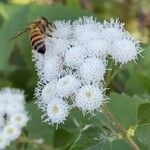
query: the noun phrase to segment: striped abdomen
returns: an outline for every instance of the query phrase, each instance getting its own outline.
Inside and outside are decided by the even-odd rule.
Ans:
[[[45,52],[45,48],[46,50],[45,45],[43,33],[42,34],[39,28],[34,28],[36,29],[32,29],[29,34],[30,41],[33,48],[38,52],[42,54],[46,53]]]

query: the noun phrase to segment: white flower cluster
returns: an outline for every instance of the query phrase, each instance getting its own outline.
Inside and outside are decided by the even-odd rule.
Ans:
[[[49,37],[45,40],[46,46],[46,53],[43,55],[33,51],[33,56],[38,74],[40,80],[36,89],[35,95],[37,99],[38,106],[43,110],[45,116],[47,117],[46,120],[49,124],[56,124],[63,123],[68,115],[71,108],[77,107],[82,110],[83,113],[92,113],[96,110],[100,110],[100,107],[106,99],[105,93],[105,89],[103,88],[104,78],[107,69],[106,69],[108,62],[108,57],[113,59],[115,63],[124,64],[131,60],[135,60],[142,50],[140,47],[139,41],[135,40],[123,27],[123,24],[116,20],[110,20],[110,22],[104,21],[102,24],[92,17],[84,17],[80,18],[72,23],[63,21],[58,21],[54,22],[56,29],[53,33],[53,38]]]
[[[0,91],[0,149],[5,149],[5,147],[9,145],[11,141],[12,141],[16,139],[20,136],[21,132],[21,129],[26,126],[28,120],[28,116],[26,111],[25,108],[25,96],[23,92],[18,89],[4,88]]]

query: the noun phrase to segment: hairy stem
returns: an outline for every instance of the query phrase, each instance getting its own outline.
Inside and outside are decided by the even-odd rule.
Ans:
[[[116,129],[116,133],[117,131],[127,143],[131,146],[133,150],[140,150],[140,149],[136,143],[134,142],[132,138],[127,135],[127,131],[126,130],[117,120],[113,115],[109,109],[106,103],[102,108],[102,109],[106,116],[112,123]],[[112,80],[113,80],[117,73],[120,68],[120,64],[119,64],[115,67],[115,65],[113,64],[110,65],[114,65],[110,68],[114,68],[114,69],[109,72],[108,73],[106,77],[106,89],[110,84]]]
[[[31,144],[36,145],[42,149],[43,150],[49,150],[49,149],[53,150],[53,148],[49,145],[43,143],[39,143],[36,139],[30,139],[30,138],[26,136],[22,136],[18,139],[17,143],[20,144]]]
[[[127,131],[126,130],[116,119],[108,108],[107,105],[104,105],[102,109],[103,109],[103,111],[106,115],[109,120],[111,120],[112,123],[116,129],[119,134],[121,134],[122,138],[131,146],[133,150],[140,150],[140,149],[136,143],[134,142],[132,138],[127,135]]]
[[[120,65],[115,66],[117,67],[113,66],[114,69],[109,71],[107,76],[106,77],[106,81],[105,79],[106,83],[106,86],[107,88],[112,80],[113,80],[117,73],[120,68]]]

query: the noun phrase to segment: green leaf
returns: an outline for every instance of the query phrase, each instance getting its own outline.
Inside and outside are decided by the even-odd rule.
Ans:
[[[55,146],[53,147],[60,148],[64,148],[71,144],[72,143],[74,139],[74,135],[70,133],[66,130],[62,129],[59,129],[55,131],[53,145]]]
[[[7,5],[3,3],[0,2],[0,13],[5,20],[8,20],[10,16],[16,12],[20,9],[20,7],[16,5]]]
[[[0,49],[0,54],[1,52],[0,59],[0,71],[4,70],[7,65],[9,58],[11,54],[13,48],[13,44],[9,39],[10,37],[14,35],[15,31],[16,31],[21,28],[20,27],[24,25],[26,21],[28,12],[29,11],[29,7],[25,6],[27,7],[24,7],[18,11],[15,15],[12,15],[10,19],[6,22],[4,24],[1,30],[0,35],[0,42],[1,40]]]
[[[135,126],[138,122],[137,116],[137,112],[139,104],[142,102],[139,98],[135,97],[129,97],[129,96],[125,94],[121,94],[111,93],[109,103],[108,103],[110,110],[116,119],[127,129],[131,127],[131,126]]]
[[[42,113],[41,115],[41,111],[38,108],[36,104],[33,103],[35,102],[32,102],[28,103],[28,108],[27,106],[30,115],[30,119],[31,118],[28,123],[27,130],[29,134],[29,137],[34,139],[43,138],[45,143],[52,144],[53,142],[53,136],[55,128],[53,127],[52,127],[46,123],[43,123],[41,119]]]
[[[139,124],[150,123],[150,103],[143,103],[145,104],[141,104],[138,109],[138,122]]]
[[[136,135],[140,142],[147,146],[149,150],[150,148],[150,124],[149,123],[147,124],[143,124],[138,126],[136,130]]]
[[[139,80],[143,85],[148,92],[150,93],[150,80],[149,76],[145,75],[141,73],[136,74],[138,75]]]

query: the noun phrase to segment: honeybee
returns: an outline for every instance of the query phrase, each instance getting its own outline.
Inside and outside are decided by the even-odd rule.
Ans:
[[[26,32],[29,32],[29,39],[32,46],[36,51],[42,54],[44,54],[46,50],[45,43],[45,39],[47,36],[52,37],[52,33],[56,28],[56,27],[53,23],[49,22],[46,18],[42,17],[39,18],[34,21],[28,26],[25,28],[20,32],[10,39],[11,40],[15,39],[16,38],[22,34]]]

